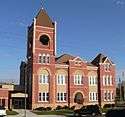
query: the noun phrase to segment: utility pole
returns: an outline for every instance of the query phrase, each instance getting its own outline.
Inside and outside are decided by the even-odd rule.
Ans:
[[[25,73],[25,110],[24,117],[26,117],[26,113],[27,101],[27,60],[26,60]]]
[[[121,94],[122,94],[121,89],[121,79],[119,77],[119,91],[120,101],[120,103],[122,99]]]
[[[125,99],[125,81],[124,83],[125,79],[125,72],[123,70],[122,75],[122,81],[123,79],[122,86],[123,86],[122,93],[123,93],[122,97],[122,101],[124,101]]]

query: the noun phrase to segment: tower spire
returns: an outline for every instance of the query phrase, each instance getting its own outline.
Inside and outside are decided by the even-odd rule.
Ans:
[[[41,8],[44,9],[44,4],[45,0],[41,0]]]

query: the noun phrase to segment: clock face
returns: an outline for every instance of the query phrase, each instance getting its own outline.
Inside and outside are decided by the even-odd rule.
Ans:
[[[47,35],[43,35],[41,36],[40,37],[40,41],[42,44],[43,45],[48,45],[49,43],[49,37]]]

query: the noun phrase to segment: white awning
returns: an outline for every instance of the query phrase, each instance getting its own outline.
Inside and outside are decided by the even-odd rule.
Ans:
[[[28,94],[22,93],[13,93],[15,94],[11,94],[12,99],[13,97],[22,98],[28,97]]]

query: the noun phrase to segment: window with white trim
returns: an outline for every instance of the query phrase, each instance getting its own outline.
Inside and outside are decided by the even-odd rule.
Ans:
[[[110,85],[114,84],[113,83],[112,80],[112,76],[110,76]]]
[[[98,99],[98,93],[96,92],[89,92],[89,101],[97,101]]]
[[[42,63],[46,63],[46,55],[44,53],[42,56]]]
[[[38,62],[41,63],[42,63],[42,58],[41,53],[38,57]]]
[[[104,91],[104,101],[112,101],[114,97],[113,92],[114,91]]]
[[[93,84],[92,83],[92,78],[93,77],[89,76],[89,85]]]
[[[66,76],[62,74],[58,74],[60,75],[57,75],[57,84],[60,85],[65,85],[66,84],[65,81],[66,83],[65,79],[66,81]]]
[[[89,76],[89,85],[91,85],[92,86],[97,84],[97,77],[95,76]]]
[[[46,102],[50,101],[49,100],[49,93],[47,92],[40,92],[39,95],[39,101]]]
[[[47,54],[46,59],[46,63],[50,63],[50,56],[51,55]]]
[[[38,59],[38,63],[47,64],[51,63],[50,62],[50,55],[49,54],[45,55],[47,54],[41,54],[43,55],[39,54]]]
[[[111,75],[107,75],[105,76],[104,74],[103,79],[103,86],[108,86],[112,85],[112,76]]]
[[[89,96],[89,100],[92,101],[92,93],[90,91]]]
[[[74,83],[75,85],[79,85],[83,84],[83,82],[82,75],[74,75]]]
[[[57,92],[57,101],[60,102],[65,102],[66,100],[66,93],[59,92],[58,94]]]
[[[42,84],[48,84],[49,77],[50,76],[46,74],[43,74],[39,75],[39,83]]]

